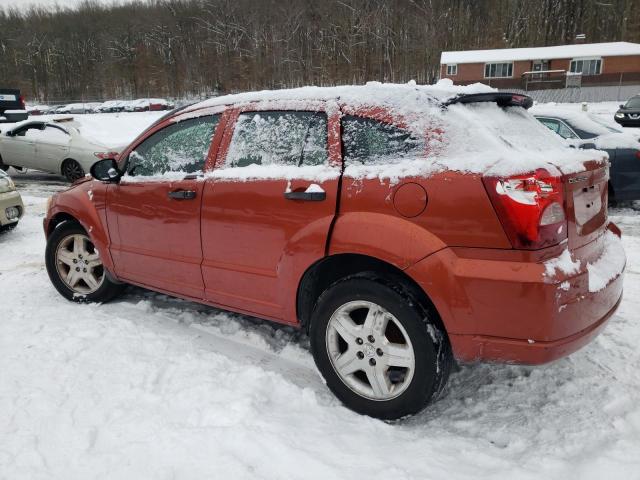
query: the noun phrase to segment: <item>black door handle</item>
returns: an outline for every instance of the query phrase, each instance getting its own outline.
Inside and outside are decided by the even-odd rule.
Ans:
[[[284,195],[285,199],[290,200],[315,201],[322,201],[326,199],[326,192],[322,191],[307,192],[301,191],[294,191],[290,192],[285,192]]]
[[[196,197],[196,193],[195,191],[187,190],[177,190],[173,191],[168,191],[168,196],[173,199],[180,200],[186,200],[195,199]]]

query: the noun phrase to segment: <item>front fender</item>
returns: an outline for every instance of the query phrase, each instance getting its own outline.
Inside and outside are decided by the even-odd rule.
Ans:
[[[104,267],[113,274],[114,266],[109,250],[110,244],[106,216],[106,207],[107,185],[97,181],[93,180],[76,184],[71,188],[54,196],[44,221],[45,234],[47,238],[60,219],[72,217],[84,228],[93,243],[100,253]]]
[[[446,247],[440,239],[422,227],[406,219],[381,213],[359,212],[351,212],[340,215],[337,219],[330,240],[329,255],[348,253],[362,254],[377,258],[393,265],[402,270],[407,268],[429,255]]]

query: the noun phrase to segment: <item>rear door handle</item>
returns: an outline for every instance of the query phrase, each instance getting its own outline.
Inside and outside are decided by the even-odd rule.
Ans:
[[[305,192],[303,191],[294,191],[290,192],[285,192],[284,195],[285,199],[290,200],[315,201],[322,201],[326,199],[326,192],[322,191]]]
[[[196,197],[196,193],[195,191],[187,190],[173,190],[175,191],[170,191],[168,192],[168,196],[173,199],[180,200],[188,200],[195,199]]]

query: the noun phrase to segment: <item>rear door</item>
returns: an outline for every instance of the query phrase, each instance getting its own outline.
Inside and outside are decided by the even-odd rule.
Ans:
[[[37,163],[45,170],[60,173],[62,161],[67,158],[69,152],[71,137],[69,133],[64,129],[55,125],[45,124],[45,128],[38,135],[35,146],[36,158]]]
[[[327,236],[335,214],[340,172],[339,115],[337,107],[328,115],[325,103],[303,104],[297,110],[291,101],[285,106],[267,103],[237,110],[226,132],[217,166],[205,183],[202,218],[203,261],[202,268],[207,300],[237,310],[291,323],[296,323],[295,305],[298,282],[307,267],[325,255]]]
[[[111,186],[108,195],[108,217],[111,251],[117,276],[123,279],[169,292],[200,299],[205,295],[200,266],[202,255],[200,228],[201,201],[204,183],[203,174],[215,131],[221,115],[205,115],[165,124],[133,148],[128,155],[127,172],[119,184]]]

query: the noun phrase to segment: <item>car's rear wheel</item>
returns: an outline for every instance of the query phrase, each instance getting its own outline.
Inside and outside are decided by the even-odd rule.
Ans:
[[[310,331],[312,350],[316,364],[330,389],[346,406],[359,413],[382,419],[392,420],[416,413],[423,409],[445,384],[453,361],[448,340],[445,333],[437,326],[435,310],[423,305],[405,289],[376,276],[356,276],[337,282],[322,294],[314,311]]]
[[[111,299],[120,293],[124,286],[111,280],[108,273],[103,265],[100,253],[96,248],[84,229],[79,224],[69,221],[59,224],[48,238],[45,256],[46,265],[49,276],[56,289],[67,299],[78,302],[88,301],[105,302]]]
[[[66,177],[69,182],[73,182],[78,179],[84,176],[85,173],[82,167],[76,160],[72,159],[66,159],[63,163],[61,169],[62,175]]]

